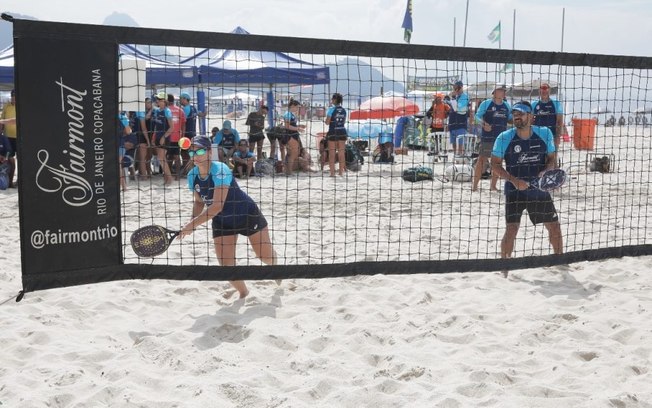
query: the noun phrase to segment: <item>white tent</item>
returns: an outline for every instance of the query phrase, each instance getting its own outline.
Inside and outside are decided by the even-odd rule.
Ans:
[[[470,84],[466,87],[465,91],[471,99],[486,99],[491,97],[492,93],[495,88],[496,82],[492,81],[483,81],[474,84]]]
[[[253,94],[245,92],[236,92],[228,93],[216,96],[211,96],[210,99],[214,101],[225,101],[240,100],[244,103],[249,103],[254,102],[257,100],[263,100],[264,98],[262,90],[260,94]]]
[[[539,89],[541,85],[545,83],[549,85],[550,89],[550,95],[557,95],[559,91],[559,83],[555,81],[549,80],[539,79],[528,81],[519,83],[515,83],[508,91],[508,95],[514,98],[535,99],[539,99]]]

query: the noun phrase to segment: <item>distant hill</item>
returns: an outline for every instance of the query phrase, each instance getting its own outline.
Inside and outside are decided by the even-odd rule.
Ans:
[[[393,80],[385,75],[378,69],[365,62],[353,57],[347,57],[339,60],[336,64],[327,64],[330,74],[330,87],[323,85],[314,85],[309,92],[312,99],[318,101],[323,99],[323,103],[328,104],[331,94],[337,92],[341,93],[345,100],[345,105],[350,106],[357,106],[358,103],[372,97],[378,96],[391,91],[398,93],[405,93],[405,88],[403,84]],[[294,88],[294,94],[298,93],[298,89]]]
[[[105,18],[102,24],[105,25],[119,26],[132,27],[141,27],[132,17],[125,13],[114,12]]]
[[[387,77],[378,69],[356,58],[347,57],[337,62],[337,64],[329,64],[330,74],[331,78],[330,89],[331,93],[338,92],[344,95],[368,97],[378,96],[386,92],[391,91],[405,93],[405,88],[403,84],[395,81]]]
[[[0,50],[5,48],[13,44],[13,25],[6,21],[0,19]],[[14,17],[14,18],[32,20],[39,20],[34,17],[17,13],[14,13],[10,11],[2,11],[2,12],[10,15]]]

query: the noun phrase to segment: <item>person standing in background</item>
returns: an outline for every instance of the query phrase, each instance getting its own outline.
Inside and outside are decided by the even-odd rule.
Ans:
[[[497,85],[492,93],[493,97],[482,102],[479,107],[476,113],[475,118],[482,127],[481,143],[478,160],[475,166],[473,179],[472,191],[477,191],[479,182],[483,172],[489,161],[496,137],[502,132],[507,129],[507,125],[512,119],[511,107],[506,100],[505,102],[506,86],[502,85]],[[490,190],[497,191],[497,176],[492,173],[491,179]]]
[[[439,154],[441,148],[443,148],[442,144],[441,135],[445,132],[446,121],[452,106],[445,103],[441,94],[435,94],[434,99],[430,108],[426,113],[426,116],[431,119],[430,129],[430,133],[434,135],[434,144],[433,149],[435,154]]]
[[[170,169],[167,162],[167,147],[169,136],[172,130],[172,114],[170,110],[167,106],[167,98],[165,92],[161,92],[155,96],[157,107],[153,108],[150,112],[146,113],[145,120],[151,120],[152,129],[150,133],[151,141],[151,145],[156,147],[156,152],[158,160],[162,168],[164,176],[164,185],[172,184],[172,177]]]
[[[9,187],[11,188],[15,187],[13,180],[15,172],[17,153],[17,137],[16,114],[16,100],[15,89],[12,89],[10,95],[10,102],[3,107],[2,114],[0,117],[0,131],[8,138],[10,145],[10,152],[7,159],[9,163],[9,171],[8,175],[9,181]]]
[[[542,83],[539,88],[539,93],[540,99],[532,102],[532,107],[534,118],[534,126],[544,126],[549,128],[553,135],[556,150],[558,153],[560,135],[562,134],[564,123],[563,113],[563,108],[560,102],[557,100],[550,98],[550,85],[547,83]]]
[[[456,81],[453,86],[453,90],[451,93],[451,109],[449,116],[448,128],[450,133],[449,140],[455,154],[459,156],[463,155],[465,147],[463,144],[459,145],[457,144],[459,136],[465,135],[468,131],[468,121],[470,104],[468,95],[463,90],[463,81]]]
[[[256,112],[251,112],[248,116],[245,124],[249,127],[248,144],[249,142],[249,151],[252,153],[255,147],[257,156],[258,161],[263,158],[263,145],[265,137],[264,132],[265,120],[268,113],[268,108],[262,104]]]
[[[183,109],[175,104],[175,98],[173,94],[167,94],[168,107],[172,114],[172,130],[170,134],[167,153],[167,158],[171,165],[172,173],[175,174],[175,179],[178,180],[182,169],[180,154],[180,150],[178,143],[184,132],[186,122],[186,118]]]
[[[150,98],[145,98],[145,111],[140,111],[136,112],[135,124],[136,126],[132,129],[137,136],[138,145],[137,150],[137,165],[139,172],[139,179],[146,180],[150,178],[152,173],[151,165],[152,147],[150,141],[149,131],[151,127],[151,119],[147,120],[146,116],[149,111],[151,116],[152,103]]]
[[[290,175],[292,174],[299,156],[301,144],[300,133],[301,132],[305,131],[305,125],[298,124],[298,115],[301,105],[299,101],[295,100],[291,100],[288,105],[288,111],[283,115],[284,125],[287,133],[284,137],[286,143],[281,142],[281,145],[287,145],[287,162],[285,165],[285,174]]]
[[[337,154],[339,168],[338,173],[342,177],[346,170],[346,161],[345,157],[346,149],[347,131],[345,125],[347,117],[347,111],[342,107],[343,97],[340,93],[334,93],[331,99],[331,105],[326,113],[325,122],[329,127],[327,134],[328,157],[330,177],[335,177],[335,155]]]
[[[191,99],[190,93],[185,92],[180,93],[180,104],[185,116],[185,126],[183,130],[183,136],[191,140],[197,133],[197,118],[201,116],[206,116],[202,113],[199,113],[196,107],[190,103]],[[180,151],[182,166],[182,175],[185,176],[191,167],[188,151],[183,149]]]

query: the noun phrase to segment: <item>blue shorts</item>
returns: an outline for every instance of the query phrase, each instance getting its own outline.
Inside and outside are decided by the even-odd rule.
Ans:
[[[466,129],[462,128],[463,129],[458,129],[450,130],[450,135],[449,140],[452,145],[456,145],[458,136],[461,136],[466,134],[467,133]]]

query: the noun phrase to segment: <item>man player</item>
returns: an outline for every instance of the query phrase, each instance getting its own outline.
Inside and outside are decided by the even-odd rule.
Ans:
[[[563,240],[558,215],[550,194],[532,187],[529,182],[541,176],[544,171],[555,168],[556,162],[556,152],[552,132],[546,127],[532,126],[532,109],[530,104],[524,100],[514,104],[512,111],[514,127],[501,133],[497,138],[493,148],[491,161],[493,173],[506,180],[504,192],[506,197],[506,230],[501,243],[501,258],[510,258],[513,252],[514,242],[518,232],[523,211],[527,209],[530,220],[534,224],[543,223],[548,232],[549,240],[555,254],[561,254],[563,250]]]

